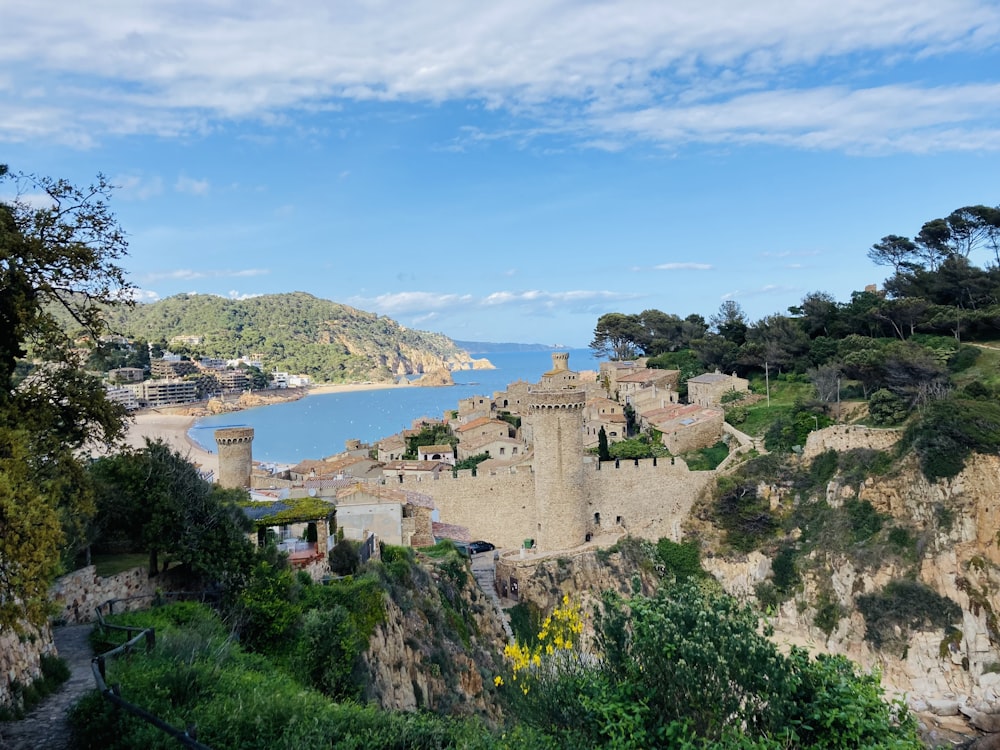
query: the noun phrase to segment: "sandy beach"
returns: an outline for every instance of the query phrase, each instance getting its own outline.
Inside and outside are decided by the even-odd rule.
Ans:
[[[134,448],[143,448],[146,439],[161,440],[204,470],[210,470],[218,474],[218,459],[216,454],[206,451],[188,436],[188,431],[198,419],[186,414],[170,413],[169,409],[143,411],[135,414],[127,432],[125,443]],[[417,387],[410,384],[380,383],[356,383],[354,384],[335,384],[310,386],[307,393],[317,395],[332,393],[396,388]]]
[[[218,473],[218,460],[215,454],[207,452],[188,437],[188,431],[197,419],[191,416],[155,412],[150,411],[137,414],[128,429],[125,441],[127,445],[137,448],[144,447],[146,438],[162,441],[202,469]]]

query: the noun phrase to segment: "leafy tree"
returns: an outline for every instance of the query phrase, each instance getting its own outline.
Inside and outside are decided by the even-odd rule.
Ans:
[[[593,339],[589,346],[598,357],[608,357],[614,360],[626,360],[634,358],[638,351],[644,334],[639,316],[619,313],[607,313],[600,317],[595,327]]]
[[[111,189],[102,176],[87,190],[60,180],[13,173],[0,164],[0,185],[13,184],[16,197],[0,204],[0,539],[0,627],[13,625],[21,615],[36,623],[45,618],[39,597],[59,565],[60,552],[69,559],[86,540],[83,536],[93,501],[77,455],[91,443],[113,443],[124,433],[124,410],[108,402],[100,382],[80,369],[72,340],[57,321],[59,310],[95,340],[104,329],[101,307],[119,303],[130,289],[117,262],[125,253],[127,242],[107,204]],[[22,359],[30,353],[46,359],[32,368],[23,367]],[[44,196],[42,202],[22,197],[28,194]]]
[[[898,424],[905,420],[909,412],[905,401],[897,396],[887,389],[879,389],[870,395],[868,405],[869,413],[874,423],[881,426],[890,426]]]
[[[161,553],[187,565],[195,576],[211,582],[238,583],[248,570],[254,550],[246,535],[252,526],[237,503],[247,497],[243,490],[226,490],[204,480],[192,464],[161,441],[148,441],[142,451],[128,451],[100,459],[91,466],[90,473],[98,490],[98,525],[103,536],[110,539],[125,537],[138,549],[149,553],[149,575],[158,574]]]
[[[839,315],[839,306],[830,294],[823,292],[813,292],[805,296],[799,306],[789,307],[789,312],[797,318],[802,328],[811,339],[822,335],[829,336],[833,331]]]
[[[896,235],[889,235],[884,237],[878,242],[874,244],[868,252],[868,258],[877,265],[891,265],[895,273],[899,273],[902,269],[912,267],[917,256],[917,246],[908,238]]]
[[[748,318],[737,301],[733,300],[726,300],[720,306],[719,311],[710,318],[709,323],[716,333],[737,346],[741,346],[745,341],[749,323]]]
[[[760,360],[759,364],[766,362],[785,371],[794,371],[798,359],[809,350],[809,338],[793,319],[779,315],[770,315],[754,323],[747,332],[747,344],[754,344],[760,347],[756,357]]]

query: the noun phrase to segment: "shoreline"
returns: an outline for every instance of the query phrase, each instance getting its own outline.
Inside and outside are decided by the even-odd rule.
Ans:
[[[218,455],[205,450],[189,436],[188,431],[199,418],[189,415],[165,413],[152,410],[148,410],[134,415],[126,433],[124,441],[126,445],[136,449],[144,449],[146,440],[160,440],[203,470],[218,473]]]
[[[191,404],[179,404],[155,409],[144,409],[132,415],[124,440],[125,445],[137,449],[144,448],[146,439],[162,441],[203,470],[218,473],[218,454],[207,450],[190,436],[189,431],[203,415],[190,414],[190,410],[198,406]],[[279,403],[309,396],[362,391],[416,387],[411,383],[350,383],[346,384],[321,384],[299,389],[287,399],[275,398],[271,403]],[[233,410],[233,414],[253,406],[248,406]],[[271,395],[279,395],[276,391]]]

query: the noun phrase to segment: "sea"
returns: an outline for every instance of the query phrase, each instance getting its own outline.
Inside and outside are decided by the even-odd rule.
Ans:
[[[552,350],[477,353],[473,357],[487,359],[497,368],[490,370],[461,370],[452,373],[455,385],[438,387],[420,386],[310,395],[297,400],[199,419],[189,431],[189,436],[207,451],[215,453],[214,431],[222,427],[252,427],[255,431],[252,450],[254,460],[276,464],[295,464],[306,459],[317,459],[343,452],[347,440],[357,439],[370,444],[411,427],[414,420],[423,417],[439,419],[448,411],[456,409],[460,399],[476,396],[490,397],[517,380],[538,383],[542,374],[552,369]],[[569,368],[574,371],[599,370],[599,361],[590,349],[565,349],[569,354]]]

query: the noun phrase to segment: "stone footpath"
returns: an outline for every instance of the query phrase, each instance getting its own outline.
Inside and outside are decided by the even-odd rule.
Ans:
[[[67,715],[70,707],[86,693],[96,688],[91,666],[92,651],[87,637],[93,628],[92,624],[56,627],[52,631],[59,656],[65,660],[71,671],[70,677],[57,692],[49,696],[22,720],[4,723],[0,723],[0,750],[67,750],[70,746],[70,734]]]

